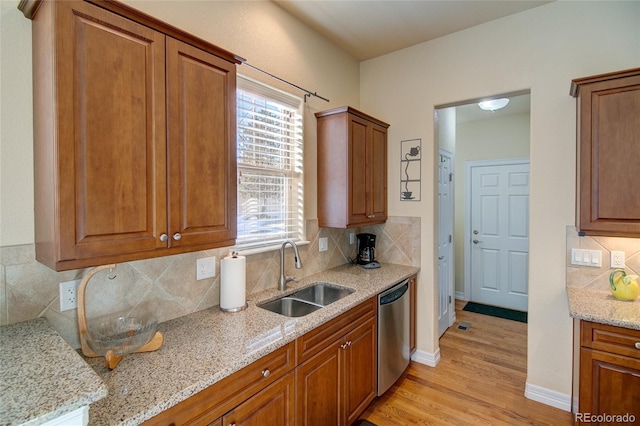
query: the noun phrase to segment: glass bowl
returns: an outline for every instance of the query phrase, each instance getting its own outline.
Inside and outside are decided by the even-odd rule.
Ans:
[[[131,317],[123,317],[113,318],[92,326],[88,325],[89,333],[84,337],[88,345],[97,355],[105,356],[109,350],[113,351],[114,355],[119,356],[134,352],[148,343],[155,335],[158,323],[155,317],[150,316],[145,318]]]

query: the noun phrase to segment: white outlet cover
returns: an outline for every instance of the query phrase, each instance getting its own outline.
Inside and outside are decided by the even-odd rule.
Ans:
[[[612,268],[625,268],[625,252],[623,251],[611,251],[610,259],[611,267]]]
[[[323,252],[328,250],[328,237],[323,237],[319,238],[319,252]]]
[[[59,285],[60,312],[71,310],[77,308],[77,290],[81,280],[74,280],[59,283]]]
[[[197,259],[197,265],[196,280],[203,280],[203,279],[215,277],[216,271],[216,257],[214,256],[205,258]]]

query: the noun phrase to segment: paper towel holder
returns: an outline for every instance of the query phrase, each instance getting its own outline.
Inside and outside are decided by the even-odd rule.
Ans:
[[[237,307],[228,308],[224,308],[223,309],[222,304],[221,302],[219,308],[220,306],[221,311],[229,313],[234,313],[242,311],[248,308],[248,304],[245,299],[245,301],[244,305]],[[229,256],[235,259],[240,255],[237,251],[230,251]],[[222,277],[221,279],[221,290],[223,285],[222,281]],[[221,266],[221,274],[222,272],[222,264]]]

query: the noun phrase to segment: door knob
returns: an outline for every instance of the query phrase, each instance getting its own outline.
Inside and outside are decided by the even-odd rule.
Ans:
[[[444,256],[440,256],[439,255],[438,260],[443,260],[444,258]]]
[[[476,235],[480,232],[477,230],[473,230],[473,234]]]
[[[180,233],[176,233],[173,235],[173,239],[177,241],[181,239],[182,237]]]
[[[159,238],[161,242],[166,242],[168,239],[168,235],[164,233],[162,234],[161,234]]]
[[[477,243],[482,242],[476,239],[474,239],[473,242],[475,244],[479,244]]]

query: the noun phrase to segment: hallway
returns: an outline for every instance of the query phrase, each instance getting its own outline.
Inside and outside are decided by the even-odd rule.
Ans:
[[[527,324],[463,311],[465,301],[456,301],[456,312],[457,322],[447,330],[440,340],[441,362],[434,368],[412,362],[402,378],[383,396],[375,400],[361,417],[380,426],[413,425],[522,425],[568,425],[572,423],[570,413],[527,399],[524,395],[526,378]],[[461,321],[471,323],[471,327],[467,331],[457,330],[457,324]]]

